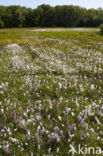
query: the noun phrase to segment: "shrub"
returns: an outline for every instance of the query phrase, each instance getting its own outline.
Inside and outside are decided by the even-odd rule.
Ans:
[[[0,19],[0,28],[3,28],[4,26],[4,24],[1,18]]]
[[[103,34],[103,22],[100,26],[100,33]]]

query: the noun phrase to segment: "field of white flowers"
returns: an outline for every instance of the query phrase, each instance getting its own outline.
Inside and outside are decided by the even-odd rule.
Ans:
[[[0,50],[0,156],[10,155],[11,156],[43,156],[47,155],[60,156],[68,156],[72,155],[69,151],[72,145],[76,150],[78,143],[82,147],[86,145],[91,147],[103,147],[103,42],[97,42],[91,40],[89,44],[93,44],[92,48],[84,47],[78,43],[79,41],[74,38],[71,42],[70,38],[69,40],[49,37],[36,37],[32,42],[29,38],[21,39],[24,41],[14,41],[8,40],[5,45]]]

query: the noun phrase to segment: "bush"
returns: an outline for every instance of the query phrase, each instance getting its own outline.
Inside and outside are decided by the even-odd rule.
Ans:
[[[103,24],[101,24],[100,27],[100,33],[103,34]]]
[[[4,24],[1,18],[0,19],[0,28],[3,28],[4,26]]]

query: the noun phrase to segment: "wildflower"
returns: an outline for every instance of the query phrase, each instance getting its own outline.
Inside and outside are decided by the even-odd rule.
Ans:
[[[27,122],[23,119],[19,120],[19,125],[22,127],[26,127],[27,126]]]
[[[58,118],[61,122],[61,116],[58,116]]]
[[[59,85],[58,83],[59,87],[60,90],[62,87],[62,85],[59,81]]]
[[[3,145],[3,150],[7,153],[9,153],[9,146],[10,146],[8,141],[5,142],[4,140]]]
[[[49,154],[51,152],[51,148],[49,148],[48,151]]]
[[[101,123],[98,118],[99,117],[95,116],[95,120],[96,120],[98,125],[101,125]]]
[[[62,141],[61,140],[58,134],[56,133],[50,133],[52,134],[48,134],[48,137],[50,141],[56,140],[58,142]]]
[[[94,84],[91,85],[91,90],[94,90],[95,88]]]
[[[1,109],[1,113],[4,113],[4,109]]]

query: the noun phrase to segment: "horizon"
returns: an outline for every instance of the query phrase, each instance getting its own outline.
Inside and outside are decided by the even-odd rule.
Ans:
[[[38,7],[40,5],[44,4],[49,5],[54,7],[58,5],[62,6],[63,5],[70,5],[77,6],[88,9],[95,9],[102,8],[103,10],[103,7],[100,6],[103,6],[103,1],[101,0],[99,0],[99,4],[98,6],[98,1],[96,0],[92,0],[91,2],[88,0],[85,1],[85,2],[82,0],[78,0],[78,2],[73,0],[70,2],[69,2],[66,0],[62,1],[64,2],[59,2],[59,0],[54,0],[56,1],[52,0],[47,1],[49,0],[42,0],[42,2],[41,4],[41,0],[38,0],[38,2],[36,2],[33,0],[27,0],[29,1],[23,0],[14,0],[16,1],[9,0],[9,3],[7,0],[3,0],[5,1],[0,2],[0,6],[11,6],[15,5],[16,6],[20,5],[21,7],[25,7],[34,9]]]

